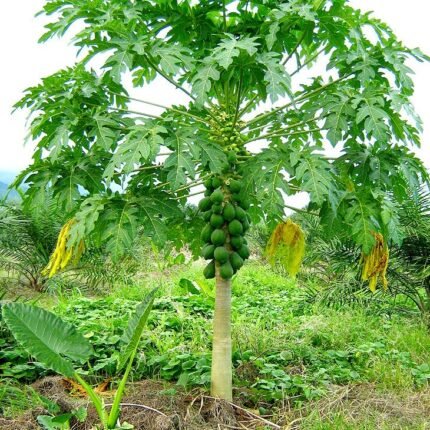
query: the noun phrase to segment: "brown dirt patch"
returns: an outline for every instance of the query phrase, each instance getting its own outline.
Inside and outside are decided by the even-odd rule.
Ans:
[[[258,419],[247,413],[241,406],[235,406],[226,402],[211,398],[198,391],[188,392],[175,385],[160,381],[146,380],[129,384],[122,402],[121,422],[127,422],[135,426],[135,430],[203,430],[254,429],[263,428]],[[88,406],[88,416],[85,423],[73,422],[71,428],[75,430],[91,430],[99,422],[96,412],[87,399],[72,397],[67,389],[68,384],[61,377],[55,376],[42,379],[33,384],[33,388],[46,397],[56,402],[61,408],[62,412],[67,412],[81,405]],[[47,412],[39,410],[27,414],[16,420],[6,420],[0,421],[0,430],[28,430],[39,429],[36,423],[37,415]],[[106,405],[112,403],[112,393],[103,396]],[[240,400],[236,398],[235,402],[240,405]]]

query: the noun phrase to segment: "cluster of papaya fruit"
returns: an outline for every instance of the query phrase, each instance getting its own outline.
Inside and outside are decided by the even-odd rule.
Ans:
[[[240,155],[249,155],[243,144],[246,140],[246,136],[239,131],[244,127],[245,123],[239,120],[235,121],[233,117],[224,112],[221,112],[213,118],[208,119],[211,128],[211,132],[208,139],[219,144],[223,147],[226,152],[231,151]]]
[[[216,264],[218,264],[220,276],[224,279],[230,279],[241,267],[250,254],[247,242],[244,236],[250,225],[250,219],[247,211],[250,202],[241,194],[242,188],[240,181],[231,178],[226,181],[219,177],[215,177],[205,181],[205,197],[199,202],[199,208],[203,213],[203,217],[207,224],[202,231],[201,237],[204,243],[201,254],[206,260],[211,260],[204,270],[204,275],[206,279],[215,278]]]

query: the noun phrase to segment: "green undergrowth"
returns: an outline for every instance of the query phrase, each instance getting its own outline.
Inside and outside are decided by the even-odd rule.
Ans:
[[[430,335],[418,318],[379,313],[370,307],[363,309],[346,308],[339,310],[309,304],[304,300],[300,283],[280,275],[263,265],[253,262],[246,265],[233,282],[233,359],[235,370],[235,395],[240,397],[245,404],[266,408],[270,405],[281,404],[284,399],[292,399],[298,408],[308,401],[323,398],[333,385],[341,385],[370,383],[381,389],[395,392],[424,390],[430,381]],[[205,281],[197,264],[165,278],[143,279],[135,286],[117,287],[115,291],[104,297],[86,297],[77,293],[62,297],[51,309],[68,321],[76,325],[93,344],[96,352],[81,370],[96,382],[110,376],[114,377],[120,338],[125,327],[128,316],[151,287],[159,286],[160,290],[141,342],[138,359],[133,369],[132,380],[159,378],[174,382],[187,388],[208,387],[210,380],[210,354],[213,307],[213,281]],[[3,331],[0,358],[0,377],[28,383],[48,373],[42,366],[36,363]],[[342,428],[342,418],[333,417],[341,424],[331,427],[324,427],[324,419],[315,429]]]

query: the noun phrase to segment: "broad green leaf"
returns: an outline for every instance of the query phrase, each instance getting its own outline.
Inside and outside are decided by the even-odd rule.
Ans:
[[[118,199],[110,201],[109,210],[102,213],[99,219],[102,227],[102,232],[101,239],[106,245],[107,250],[115,261],[117,260],[131,249],[139,226],[139,210],[137,206],[131,202]]]
[[[361,246],[364,253],[368,254],[375,243],[374,233],[379,231],[380,227],[377,222],[378,210],[374,203],[364,192],[362,195],[355,193],[350,199],[350,203],[345,215],[345,221],[350,227],[351,236],[357,244]]]
[[[166,146],[173,151],[167,158],[164,164],[164,168],[168,171],[167,176],[172,190],[176,190],[187,183],[187,178],[189,177],[193,178],[195,174],[195,163],[193,160],[193,156],[198,157],[198,148],[194,145],[193,138],[190,133],[190,130],[182,129],[169,136],[165,141]]]
[[[121,370],[126,364],[130,357],[135,354],[136,351],[150,312],[152,308],[153,303],[157,289],[151,291],[137,307],[133,315],[129,319],[128,325],[121,339],[121,341],[125,344],[121,351],[117,371]]]
[[[160,42],[151,48],[151,55],[159,60],[159,66],[166,74],[174,76],[182,69],[188,68],[192,68],[194,60],[190,55],[192,53],[180,46],[168,46]]]
[[[342,141],[344,135],[348,134],[350,127],[349,122],[353,117],[355,113],[351,106],[351,102],[350,97],[346,94],[340,92],[329,96],[323,101],[323,111],[326,117],[324,128],[328,130],[327,134],[327,138],[333,146]]]
[[[309,192],[311,201],[321,206],[327,198],[329,191],[335,187],[335,183],[332,173],[332,168],[329,162],[316,154],[311,153],[308,151],[301,151],[300,154],[296,153],[297,162],[293,163],[295,168],[295,177],[299,182],[302,190]]]
[[[369,136],[373,136],[377,141],[386,141],[388,134],[388,127],[384,120],[385,119],[389,119],[389,116],[385,110],[383,110],[384,101],[381,97],[375,96],[377,97],[359,97],[354,100],[353,106],[358,108],[356,120],[357,123],[364,121],[364,126],[366,131]]]
[[[122,143],[118,145],[117,150],[112,157],[103,175],[109,180],[111,179],[117,169],[120,168],[120,173],[129,173],[147,161],[154,159],[163,141],[161,134],[168,133],[165,127],[150,122],[146,124],[133,126],[130,132]]]
[[[69,359],[81,361],[87,360],[93,352],[91,345],[88,342],[72,325],[63,321],[57,316],[52,313],[40,308],[21,303],[11,303],[3,306],[2,309],[3,318],[14,336],[21,345],[32,355],[39,361],[56,372],[68,377],[73,377],[74,373],[73,365]]]
[[[227,158],[224,151],[217,145],[202,140],[197,143],[201,151],[201,161],[202,165],[209,168],[212,173],[221,173],[223,169],[227,164]]]
[[[264,75],[264,79],[267,85],[266,89],[271,101],[274,102],[286,94],[290,94],[291,78],[280,61],[279,57],[273,53],[266,53],[258,56],[256,61],[265,66],[266,70]]]
[[[204,62],[196,74],[192,82],[193,91],[197,98],[197,102],[202,105],[207,99],[210,91],[212,87],[213,81],[218,81],[220,78],[220,73],[217,67],[217,65],[209,60]]]
[[[94,127],[93,132],[89,134],[97,137],[97,143],[101,145],[102,148],[108,150],[116,143],[117,135],[115,130],[118,126],[117,122],[111,118],[101,114],[94,115]]]
[[[116,52],[107,59],[103,67],[108,68],[114,82],[119,83],[121,82],[121,78],[123,73],[127,71],[132,69],[133,61],[133,54],[126,50],[122,50],[118,49]]]
[[[177,205],[177,201],[168,199],[167,195],[163,193],[155,193],[136,200],[142,217],[142,222],[145,235],[151,238],[157,245],[162,246],[166,241],[169,235],[169,228],[168,224],[169,220],[175,219],[178,220],[182,218],[182,214]]]
[[[257,37],[245,37],[240,39],[236,39],[233,35],[227,35],[230,37],[227,39],[223,39],[219,45],[213,50],[212,57],[215,62],[219,64],[219,66],[227,70],[233,62],[235,57],[238,57],[242,51],[248,53],[248,55],[253,56],[257,52],[257,48],[258,44],[256,41]]]

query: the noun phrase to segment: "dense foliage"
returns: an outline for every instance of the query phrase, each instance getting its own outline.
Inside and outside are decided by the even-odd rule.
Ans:
[[[388,26],[372,16],[350,8],[345,0],[290,1],[283,3],[272,1],[133,2],[123,1],[56,0],[46,2],[44,13],[53,18],[41,41],[73,31],[73,42],[80,52],[79,60],[75,65],[43,79],[39,85],[28,89],[17,107],[30,109],[33,114],[31,133],[38,144],[33,163],[18,179],[29,185],[28,195],[37,205],[43,198],[43,190],[52,186],[59,206],[77,219],[71,243],[92,236],[94,240],[106,243],[114,258],[129,249],[139,227],[159,245],[169,238],[178,243],[192,243],[195,250],[201,246],[194,228],[201,229],[199,217],[185,215],[182,209],[193,186],[208,174],[228,175],[227,154],[232,151],[238,154],[236,166],[242,177],[244,194],[250,199],[249,213],[254,222],[263,219],[272,225],[284,216],[284,197],[302,190],[310,193],[311,207],[318,210],[326,229],[332,233],[347,230],[356,243],[368,253],[374,244],[373,230],[398,242],[399,221],[396,210],[406,197],[410,186],[428,178],[427,174],[409,148],[419,144],[420,122],[409,101],[414,89],[406,59],[428,59],[417,49],[409,49],[398,40]],[[136,88],[151,83],[159,75],[188,96],[189,102],[181,106],[166,107],[160,117],[130,110],[129,77]],[[327,141],[339,151],[340,156],[332,160],[323,155]],[[260,140],[269,142],[262,150],[252,143]],[[265,105],[278,102],[275,106],[260,114]],[[304,79],[302,73],[308,67],[312,77]],[[171,226],[180,224],[183,228],[179,231]],[[387,200],[387,190],[394,195]]]

